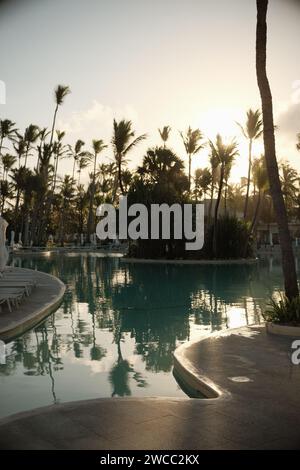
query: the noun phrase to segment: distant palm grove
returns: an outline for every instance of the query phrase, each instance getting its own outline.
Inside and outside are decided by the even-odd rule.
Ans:
[[[171,129],[168,125],[159,130],[157,147],[149,148],[141,158],[140,164],[134,171],[128,170],[128,160],[132,149],[147,138],[146,134],[136,135],[131,121],[113,121],[111,142],[105,142],[97,136],[90,144],[78,139],[74,146],[67,145],[67,134],[57,129],[56,122],[59,110],[70,91],[69,87],[60,85],[56,88],[53,119],[48,130],[31,123],[22,134],[15,123],[8,119],[0,119],[0,205],[1,213],[9,223],[9,232],[15,232],[15,241],[25,246],[43,246],[52,243],[62,246],[66,243],[86,244],[95,243],[96,207],[105,202],[118,204],[119,196],[127,194],[129,202],[181,204],[189,202],[205,202],[206,226],[207,235],[204,250],[193,256],[220,257],[231,257],[250,256],[259,221],[269,223],[275,221],[264,156],[253,155],[253,142],[261,137],[263,128],[260,110],[249,110],[245,115],[245,122],[237,125],[238,137],[248,141],[248,155],[240,155],[237,141],[225,142],[220,133],[214,141],[207,140],[200,130],[189,127],[179,135],[182,140],[182,150],[187,158],[188,165],[167,145]],[[281,161],[280,172],[282,191],[290,220],[300,219],[300,205],[299,174],[289,163]],[[183,243],[176,240],[158,240],[152,243],[140,240],[130,247],[133,256],[157,256],[184,257]],[[248,159],[247,177],[241,179],[241,184],[232,184],[230,178],[232,168],[238,158]],[[209,148],[210,162],[209,167],[201,168],[201,152],[204,147]],[[107,163],[101,161],[104,151],[110,144],[113,150],[114,161]],[[70,158],[70,173],[62,176],[60,170],[60,160]],[[84,170],[89,172],[89,182],[84,186],[81,175]],[[300,149],[300,133],[295,140],[295,151]],[[192,160],[199,168],[192,174]]]

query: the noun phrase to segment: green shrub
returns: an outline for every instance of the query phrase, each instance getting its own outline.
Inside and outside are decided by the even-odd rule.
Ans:
[[[269,303],[266,310],[263,314],[263,317],[266,321],[276,323],[286,323],[298,325],[300,324],[300,295],[290,300],[283,294],[280,294],[280,298],[279,300],[272,298]]]
[[[252,241],[247,223],[234,217],[226,215],[228,216],[219,217],[217,224],[217,259],[228,259],[247,258],[253,256]],[[213,224],[206,231],[204,247],[200,256],[209,259],[213,259],[213,235],[214,229]]]

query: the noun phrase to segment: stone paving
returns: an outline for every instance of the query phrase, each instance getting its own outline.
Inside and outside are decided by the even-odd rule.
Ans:
[[[290,358],[292,338],[275,336],[267,334],[264,327],[245,327],[209,337],[196,343],[181,348],[177,351],[175,363],[180,363],[188,370],[195,371],[221,395],[216,399],[129,398],[99,399],[55,405],[16,415],[0,421],[0,449],[174,449],[300,449],[300,366],[292,365]]]

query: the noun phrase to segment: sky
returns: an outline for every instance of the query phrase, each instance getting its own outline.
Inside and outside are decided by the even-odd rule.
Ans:
[[[6,0],[0,1],[0,33],[1,55],[0,79],[6,86],[6,104],[0,104],[0,118],[10,118],[22,131],[30,123],[50,127],[55,104],[53,94],[54,88],[59,84],[69,85],[72,92],[59,110],[57,128],[67,132],[66,143],[74,143],[79,137],[90,147],[92,139],[102,139],[109,144],[111,140],[113,119],[131,119],[137,134],[147,133],[148,137],[131,155],[131,167],[140,164],[147,148],[160,143],[158,128],[169,124],[172,128],[169,144],[181,158],[186,159],[179,131],[185,131],[189,125],[200,128],[206,139],[214,139],[218,131],[227,139],[236,136],[241,151],[231,176],[236,182],[247,173],[247,144],[235,122],[245,122],[246,110],[260,108],[260,98],[256,82],[255,55],[256,0]],[[299,55],[300,33],[300,0],[269,0],[268,25],[268,47],[267,68],[272,91],[277,132],[277,159],[286,159],[300,171],[300,155],[296,150],[296,135],[300,130],[300,68]],[[193,169],[206,166],[208,162],[207,148],[193,158]],[[72,161],[62,160],[59,173],[71,171]],[[113,158],[112,150],[108,148],[99,159],[107,161]],[[254,156],[259,156],[263,149],[261,141],[254,145]]]

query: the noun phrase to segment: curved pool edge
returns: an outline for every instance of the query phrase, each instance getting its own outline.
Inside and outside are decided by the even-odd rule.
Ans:
[[[173,355],[174,369],[182,381],[195,392],[200,392],[205,398],[210,400],[217,399],[227,399],[231,397],[231,393],[228,391],[220,387],[208,377],[201,373],[186,356],[186,352],[192,347],[208,339],[219,336],[221,332],[217,332],[206,335],[199,339],[187,342],[181,345],[174,351]]]
[[[37,279],[37,285],[29,297],[25,299],[23,303],[16,309],[9,313],[4,317],[0,318],[0,339],[7,342],[24,333],[35,326],[52,313],[57,310],[61,303],[66,290],[65,284],[58,278],[50,274],[39,271],[35,271],[28,269],[25,271],[33,271]],[[25,270],[25,268],[13,268],[19,271]],[[44,300],[48,298],[50,300]]]

